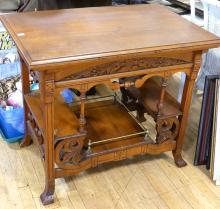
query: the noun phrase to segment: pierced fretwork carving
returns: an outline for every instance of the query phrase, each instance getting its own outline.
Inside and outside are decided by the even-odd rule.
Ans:
[[[186,61],[180,59],[161,57],[148,57],[146,58],[136,58],[124,60],[116,62],[112,62],[95,66],[71,75],[65,78],[64,80],[74,80],[83,78],[94,77],[105,75],[120,73],[126,72],[130,72],[140,70],[150,69],[154,68],[171,66],[185,64],[190,63]]]
[[[157,134],[156,141],[157,143],[161,143],[169,139],[174,141],[178,133],[179,127],[179,121],[177,117],[170,117],[172,118],[159,119],[156,123],[156,128]]]
[[[75,137],[66,138],[57,140],[56,144],[55,145],[55,160],[57,164],[60,168],[63,167],[68,164],[68,165],[70,164],[75,165],[79,163],[82,157],[81,153],[83,145],[84,137],[82,136],[73,136]]]

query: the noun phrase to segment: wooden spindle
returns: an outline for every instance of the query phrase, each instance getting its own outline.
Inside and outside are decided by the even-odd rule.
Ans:
[[[80,117],[79,122],[80,126],[79,130],[82,134],[82,132],[84,133],[86,131],[85,128],[86,121],[85,116],[85,104],[86,96],[86,92],[81,92],[80,99]]]
[[[167,79],[166,78],[162,78],[161,83],[161,90],[159,102],[157,106],[158,107],[158,111],[157,115],[160,116],[161,115],[161,111],[163,107],[164,98],[165,96],[165,92],[167,85]]]

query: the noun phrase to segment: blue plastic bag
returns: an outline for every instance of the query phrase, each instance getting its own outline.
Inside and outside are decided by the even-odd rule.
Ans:
[[[63,96],[66,103],[72,103],[74,99],[74,93],[69,89],[64,89],[61,93],[62,97]]]
[[[24,133],[24,112],[23,108],[19,108],[8,110],[7,111],[3,109],[0,106],[0,125],[1,129],[6,141],[9,142],[13,142],[17,141],[23,137]]]

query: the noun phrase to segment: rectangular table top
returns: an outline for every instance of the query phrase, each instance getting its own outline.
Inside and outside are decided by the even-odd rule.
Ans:
[[[29,66],[85,59],[108,56],[113,55],[162,50],[175,49],[200,46],[204,49],[214,45],[220,46],[220,39],[216,36],[191,23],[164,7],[159,5],[133,5],[131,6],[117,6],[90,8],[71,9],[33,12],[9,14],[1,16],[1,20],[9,32],[16,44],[23,58]]]

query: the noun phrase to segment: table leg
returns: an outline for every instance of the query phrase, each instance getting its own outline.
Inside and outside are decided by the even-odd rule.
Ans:
[[[26,94],[30,92],[30,87],[29,74],[29,70],[23,60],[21,60],[21,70],[22,88],[23,98],[24,116],[24,121],[25,133],[24,137],[21,142],[20,145],[20,147],[24,147],[30,145],[32,141],[30,136],[29,136],[27,132],[27,128],[28,114],[29,110],[25,101],[24,96]]]
[[[188,117],[191,101],[192,96],[193,92],[193,89],[198,72],[200,67],[201,57],[202,52],[201,52],[194,54],[194,63],[193,67],[191,71],[191,74],[186,76],[186,77],[183,94],[181,102],[182,117],[181,115],[180,120],[180,127],[178,136],[176,142],[176,147],[174,151],[173,149],[173,154],[175,162],[178,167],[182,167],[187,165],[187,164],[183,159],[181,153],[184,139],[185,133]]]
[[[44,159],[45,167],[45,187],[44,191],[41,195],[40,197],[43,204],[44,205],[46,205],[54,202],[54,198],[53,196],[55,188],[55,178],[54,157],[54,80],[46,80],[45,82],[45,78],[44,74],[42,73],[43,75],[40,75],[40,84],[41,100],[43,112],[44,124],[44,131],[45,139],[44,137],[45,155],[45,161]]]
[[[183,159],[181,154],[183,143],[187,122],[189,111],[191,100],[194,83],[195,82],[188,77],[186,79],[183,96],[182,99],[182,106],[183,114],[180,118],[180,126],[179,133],[178,137],[176,141],[176,148],[173,152],[174,159],[177,166],[180,167],[187,165],[187,164]]]

